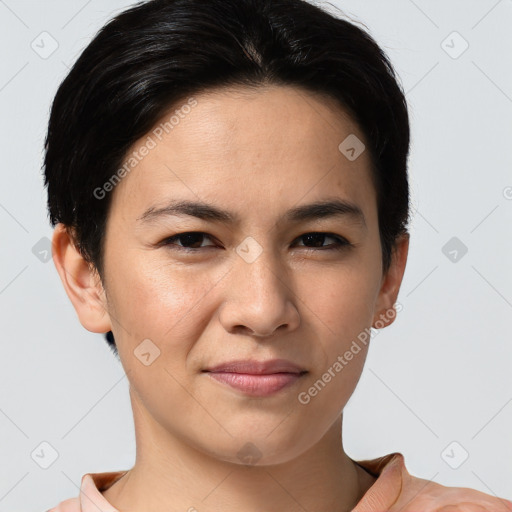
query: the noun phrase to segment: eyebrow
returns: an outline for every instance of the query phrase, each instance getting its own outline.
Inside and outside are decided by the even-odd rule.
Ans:
[[[207,221],[232,225],[240,223],[240,217],[236,214],[205,202],[185,200],[173,200],[162,206],[153,206],[147,209],[141,216],[137,218],[137,222],[144,224],[149,223],[159,218],[169,216],[192,216]],[[278,223],[286,222],[291,223],[296,223],[326,218],[341,217],[350,217],[356,222],[360,223],[362,227],[367,228],[365,217],[360,207],[354,203],[337,198],[329,198],[320,201],[295,207],[289,210],[278,219]]]

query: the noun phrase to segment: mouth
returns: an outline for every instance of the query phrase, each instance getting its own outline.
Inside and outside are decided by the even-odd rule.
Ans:
[[[202,371],[218,382],[229,386],[247,395],[263,397],[276,393],[297,383],[308,371],[293,362],[283,359],[275,359],[266,361],[244,360],[238,360],[222,363]]]
[[[258,375],[264,375],[280,373],[289,373],[298,374],[306,372],[306,369],[297,364],[285,359],[274,359],[263,361],[248,359],[246,360],[234,360],[227,362],[221,363],[203,370],[209,372],[219,372],[240,373]]]

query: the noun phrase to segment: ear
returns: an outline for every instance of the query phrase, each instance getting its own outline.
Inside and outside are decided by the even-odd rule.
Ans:
[[[64,224],[58,223],[54,231],[52,242],[52,250],[53,260],[66,292],[76,311],[82,326],[91,332],[102,333],[111,331],[111,324],[107,309],[106,296],[97,271],[83,257],[75,245],[72,236]]]
[[[381,286],[376,304],[375,313],[372,326],[378,329],[391,325],[396,317],[396,311],[393,312],[405,270],[409,246],[410,233],[405,233],[399,237],[392,251],[390,267],[382,279]]]

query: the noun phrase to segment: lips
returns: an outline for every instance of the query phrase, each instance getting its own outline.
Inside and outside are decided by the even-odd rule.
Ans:
[[[203,370],[212,379],[248,396],[261,398],[276,394],[292,387],[302,380],[303,375],[309,373],[304,368],[297,364],[285,359],[274,359],[265,361],[249,360],[235,360],[219,364]]]
[[[202,371],[216,373],[236,373],[258,375],[266,375],[280,373],[287,373],[300,374],[307,373],[307,370],[306,370],[297,364],[285,359],[273,359],[271,360],[262,361],[252,360],[235,360],[219,364],[208,368]]]

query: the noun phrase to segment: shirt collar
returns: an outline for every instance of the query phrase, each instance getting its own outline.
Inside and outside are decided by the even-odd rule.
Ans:
[[[409,475],[405,466],[403,454],[396,452],[381,457],[354,462],[378,478],[351,512],[373,512],[377,510],[387,510],[396,502],[400,495],[404,481]],[[85,474],[82,478],[80,492],[80,502],[81,512],[120,512],[111,505],[101,493],[106,490],[128,472],[124,471]]]
[[[353,461],[355,462],[378,478],[361,499],[356,506],[351,512],[371,512],[389,510],[394,503],[399,499],[403,488],[407,480],[411,478],[406,468],[403,453],[395,452],[378,458],[359,461]]]
[[[126,471],[95,473],[91,473],[85,474],[82,478],[80,490],[80,508],[81,512],[120,512],[111,505],[101,493],[106,490],[124,475],[128,472]]]

